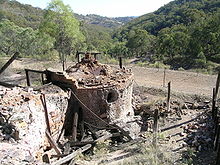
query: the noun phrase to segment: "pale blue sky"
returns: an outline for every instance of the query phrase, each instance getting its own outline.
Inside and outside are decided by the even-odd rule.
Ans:
[[[132,16],[139,16],[156,10],[165,4],[173,0],[121,0],[63,0],[64,4],[66,4],[70,5],[72,9],[75,13],[87,15],[85,14],[97,14],[103,16],[113,17]],[[47,4],[51,1],[49,0],[16,0],[24,4],[29,4],[35,7],[46,8]]]

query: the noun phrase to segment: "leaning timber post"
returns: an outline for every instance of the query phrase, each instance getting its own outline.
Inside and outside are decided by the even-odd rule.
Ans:
[[[29,74],[29,70],[25,69],[26,78],[27,86],[30,86],[30,79]]]
[[[79,116],[79,107],[76,107],[74,112],[73,119],[73,125],[72,132],[72,136],[74,143],[77,139],[77,128]]]
[[[220,71],[219,71],[216,83],[216,87],[215,90],[216,88],[215,97],[215,101],[217,98],[219,88],[220,78]]]
[[[47,128],[49,134],[52,135],[52,133],[50,127],[49,119],[47,106],[46,101],[45,94],[41,94],[40,98],[44,109],[45,117],[46,124]]]
[[[5,69],[18,57],[19,53],[17,51],[7,62],[0,70],[0,75],[3,71],[4,72]]]
[[[216,165],[220,165],[220,145],[218,145],[218,150],[217,148],[218,151],[217,152]]]
[[[53,139],[51,135],[48,131],[47,129],[45,132],[45,133],[52,148],[54,148],[54,149],[57,154],[57,155],[61,155],[61,152]]]
[[[215,97],[215,88],[213,88],[213,92],[212,101],[212,119],[214,119],[215,109],[216,102]]]
[[[218,112],[219,108],[217,107],[215,107],[214,110],[214,123],[217,123],[218,122],[218,118],[217,120],[218,116]]]
[[[216,152],[219,145],[219,138],[220,134],[219,136],[220,132],[220,127],[219,122],[216,126],[215,134],[214,143],[214,149]]]
[[[170,100],[171,86],[171,82],[169,82],[168,85],[168,90],[167,103],[167,112],[171,111],[170,110]]]
[[[119,57],[119,64],[121,70],[122,68],[122,57]]]

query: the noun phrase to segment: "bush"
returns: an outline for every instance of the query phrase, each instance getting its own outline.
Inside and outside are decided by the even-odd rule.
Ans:
[[[210,58],[211,61],[218,63],[220,63],[220,54],[217,54],[211,57]]]
[[[184,71],[186,70],[182,67],[178,68],[178,71]]]
[[[145,67],[148,66],[149,63],[148,62],[144,62],[140,61],[135,64],[141,67]]]
[[[150,67],[159,68],[171,69],[170,68],[170,66],[168,65],[163,64],[162,62],[156,61],[155,63],[151,64],[149,64]]]
[[[104,55],[100,55],[98,58],[98,60],[100,63],[111,64],[118,65],[119,64],[119,60],[114,58],[112,58],[108,55],[106,54],[102,54]]]
[[[207,66],[206,60],[202,59],[195,59],[194,62],[194,67],[197,68],[206,68]]]

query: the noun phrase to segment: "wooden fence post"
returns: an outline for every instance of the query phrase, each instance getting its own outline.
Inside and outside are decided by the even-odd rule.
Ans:
[[[170,100],[171,86],[171,82],[169,82],[168,85],[168,90],[167,103],[167,112],[171,111],[170,110]]]
[[[30,86],[30,79],[29,74],[29,70],[25,69],[26,78],[27,86]]]
[[[119,57],[119,64],[121,70],[122,68],[122,57]]]

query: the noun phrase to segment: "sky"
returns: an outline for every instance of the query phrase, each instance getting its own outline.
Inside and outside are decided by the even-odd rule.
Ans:
[[[112,17],[136,16],[140,16],[154,11],[173,0],[63,0],[64,4],[69,5],[70,5],[74,13],[86,15],[87,14],[95,14],[103,16]],[[29,4],[35,7],[39,7],[43,9],[46,8],[50,0],[16,0],[24,4]]]

